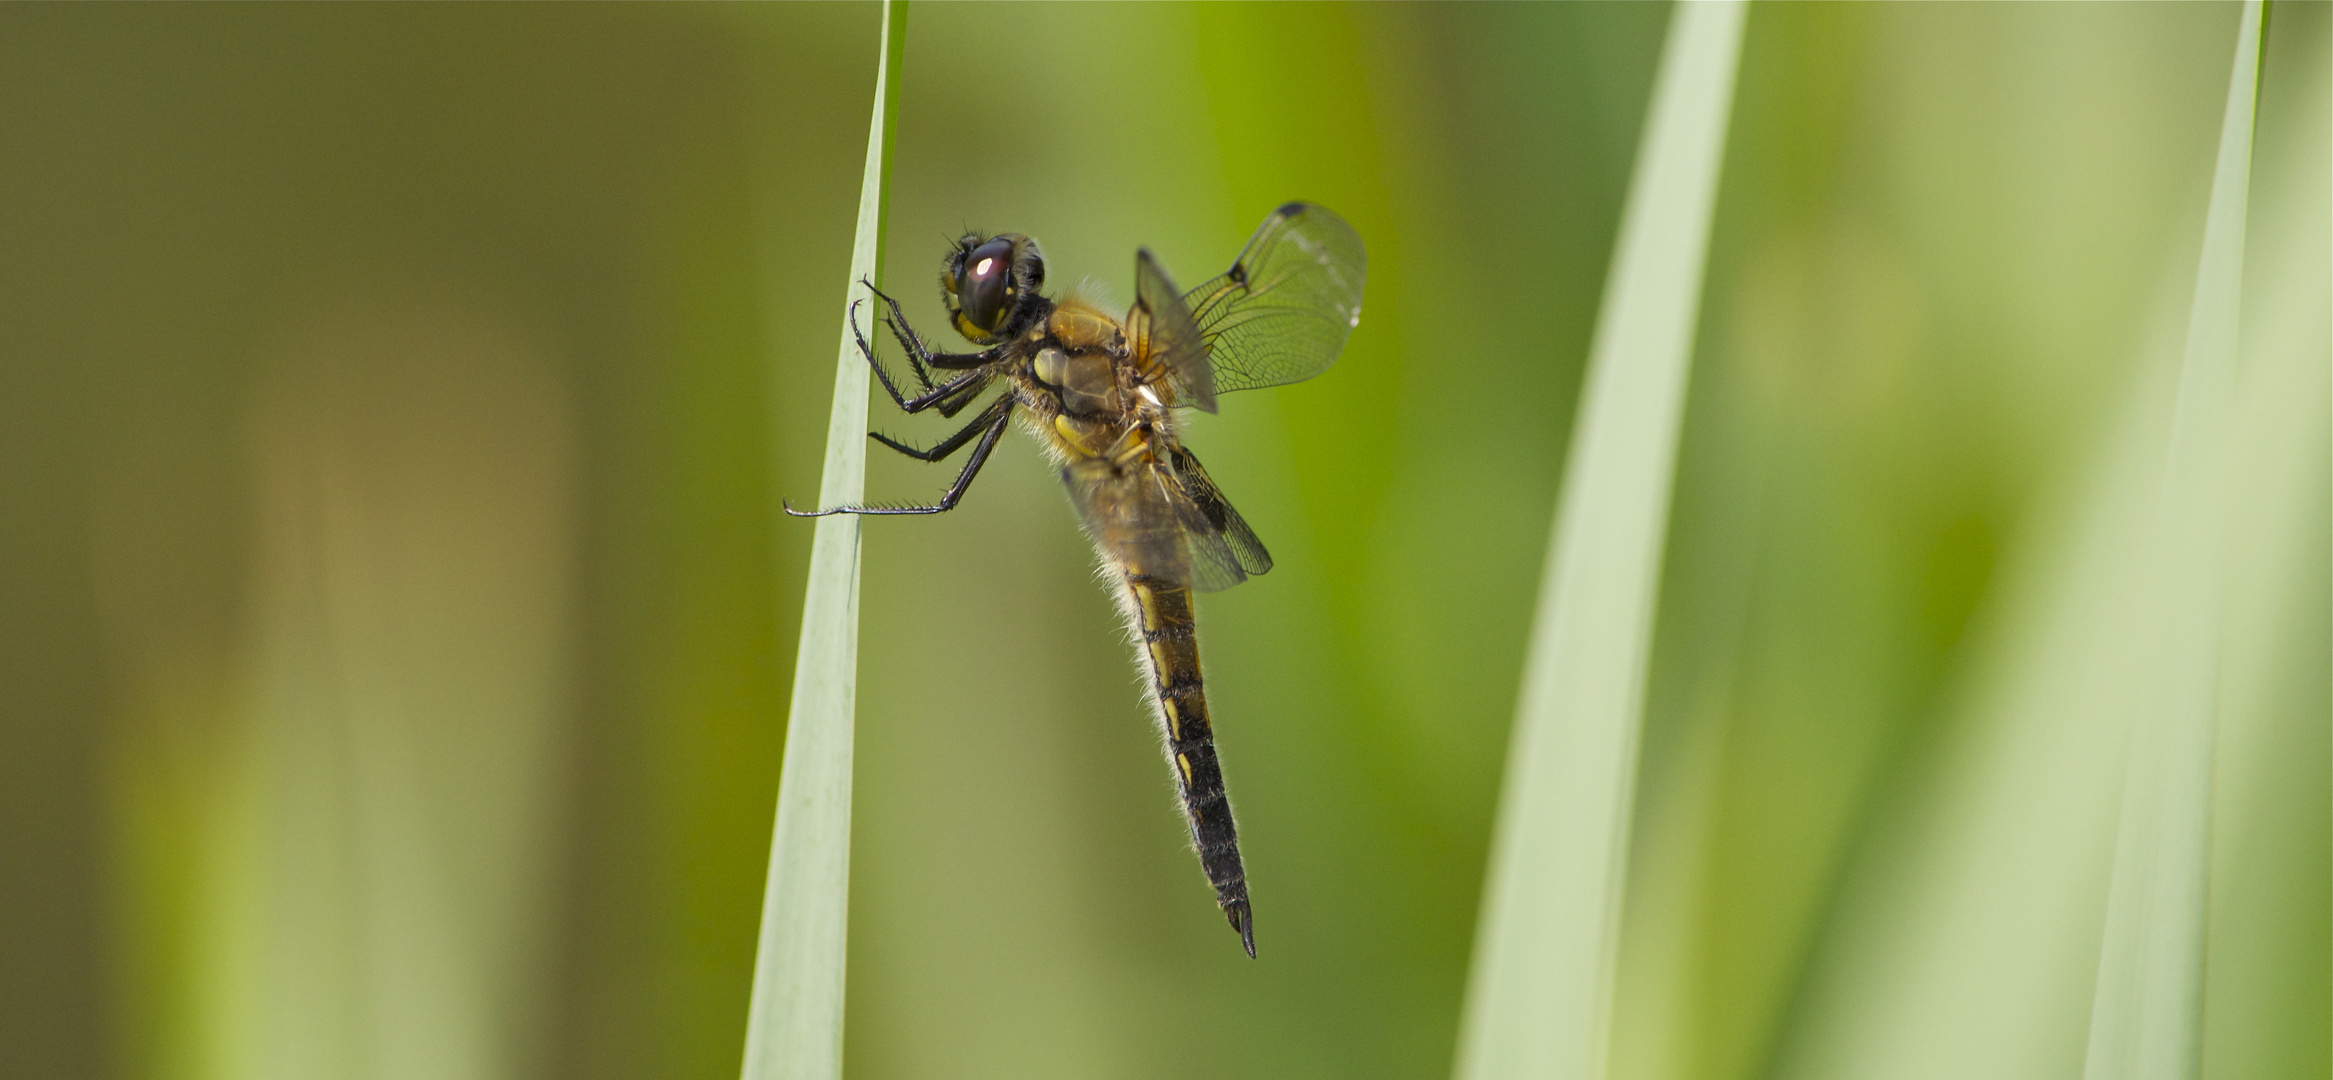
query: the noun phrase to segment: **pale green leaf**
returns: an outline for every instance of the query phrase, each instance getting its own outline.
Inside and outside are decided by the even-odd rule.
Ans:
[[[853,728],[859,601],[860,520],[855,514],[818,518],[805,597],[742,1071],[745,1080],[836,1080],[841,1074],[847,928]],[[891,0],[885,5],[879,65],[842,327],[820,496],[823,507],[858,502],[862,494],[869,372],[857,352],[848,314],[851,304],[869,298],[864,282],[878,277],[895,113],[904,43],[905,1]]]
[[[2155,530],[2163,551],[2155,694],[2135,718],[2085,1062],[2086,1080],[2183,1080],[2198,1073],[2220,635],[2220,584],[2227,471],[2225,450],[2234,384],[2262,13],[2261,0],[2248,0],[2239,29]]]
[[[1740,3],[1676,4],[1600,315],[1535,621],[1510,749],[1460,1039],[1457,1074],[1463,1080],[1517,1077],[1593,1080],[1604,1074],[1621,897],[1648,653],[1688,370],[1745,12]]]

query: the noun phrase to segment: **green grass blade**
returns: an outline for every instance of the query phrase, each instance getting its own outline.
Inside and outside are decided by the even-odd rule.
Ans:
[[[802,620],[742,1071],[745,1080],[835,1080],[841,1076],[859,584],[860,520],[855,514],[817,519]],[[819,499],[823,507],[861,501],[869,372],[856,350],[847,314],[851,302],[868,297],[862,281],[879,277],[893,127],[905,33],[905,0],[889,0],[884,10],[882,42]]]
[[[1591,353],[1515,722],[1459,1043],[1457,1075],[1463,1080],[1517,1077],[1592,1080],[1604,1074],[1622,885],[1648,654],[1688,368],[1745,13],[1741,3],[1676,4]]]
[[[2095,989],[2084,1074],[2087,1080],[2180,1080],[2197,1075],[2199,1059],[2220,621],[2219,587],[2226,431],[2233,392],[2262,16],[2261,0],[2248,0],[2240,25],[2180,377],[2158,523],[2164,559],[2159,623],[2163,635],[2156,706],[2141,710],[2133,735]]]

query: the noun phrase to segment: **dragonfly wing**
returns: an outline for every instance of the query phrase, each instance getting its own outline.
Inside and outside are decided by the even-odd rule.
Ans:
[[[1359,234],[1337,214],[1314,204],[1291,201],[1269,215],[1227,272],[1183,296],[1210,360],[1214,394],[1299,382],[1331,367],[1359,320],[1365,275],[1365,253]]]
[[[1186,451],[1171,447],[1169,460],[1120,468],[1102,459],[1075,460],[1063,468],[1063,481],[1084,528],[1103,555],[1127,572],[1170,580],[1204,593],[1227,589],[1271,568],[1271,559],[1253,533],[1223,499]],[[1188,484],[1195,476],[1197,492]]]
[[[1215,411],[1215,388],[1209,358],[1208,346],[1178,290],[1148,250],[1142,248],[1137,255],[1135,307],[1129,319],[1137,365],[1147,376],[1162,376],[1174,387],[1177,404],[1189,405],[1210,413]]]
[[[1162,470],[1156,470],[1163,490],[1167,491],[1180,523],[1188,573],[1181,581],[1196,592],[1218,592],[1240,584],[1250,576],[1225,534],[1214,529],[1204,511],[1192,500],[1172,490],[1173,480]]]
[[[1104,557],[1126,571],[1187,584],[1192,574],[1190,555],[1183,538],[1184,524],[1153,467],[1142,465],[1123,469],[1101,458],[1074,460],[1062,467],[1062,479],[1083,527]]]
[[[1189,531],[1207,533],[1219,538],[1221,551],[1229,556],[1239,573],[1238,580],[1268,572],[1273,566],[1271,555],[1250,527],[1213,484],[1194,454],[1180,446],[1166,447],[1166,463],[1180,487],[1180,503]]]

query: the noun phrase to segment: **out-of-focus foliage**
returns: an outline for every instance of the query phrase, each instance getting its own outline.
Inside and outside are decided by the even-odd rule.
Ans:
[[[1470,966],[1454,1071],[1459,1080],[1529,1076],[1557,1080],[1601,1080],[1610,1074],[1612,1015],[1650,655],[1680,435],[1747,10],[1742,2],[1710,2],[1673,7],[1599,312],[1522,673]]]
[[[2175,396],[2160,445],[2162,482],[2141,515],[2115,524],[2144,548],[2129,581],[2141,599],[2132,649],[2115,649],[2132,695],[2112,698],[2126,717],[2127,756],[2083,1072],[2085,1080],[2194,1077],[2201,1063],[2213,799],[2221,690],[2225,557],[2228,538],[2250,524],[2244,503],[2228,498],[2238,460],[2226,453],[2234,435],[2244,264],[2264,9],[2262,0],[2245,0],[2235,46]],[[2294,361],[2319,366],[2271,347],[2255,350],[2253,381],[2266,382]],[[2074,667],[2100,650],[2087,644],[2057,653],[2055,664]],[[2247,416],[2255,432],[2286,426]],[[2110,632],[2096,640],[2121,645]]]
[[[773,505],[815,493],[880,12],[864,7],[0,7],[0,1042],[9,1072],[44,1076],[727,1077],[737,1066],[809,534]],[[867,527],[846,1066],[855,1077],[1432,1076],[1448,1071],[1497,782],[1580,373],[1667,12],[1656,5],[932,5],[915,8],[899,114],[886,282],[938,338],[937,258],[967,225],[1037,236],[1057,282],[1128,301],[1137,244],[1188,283],[1219,270],[1264,212],[1292,197],[1336,207],[1370,245],[1368,308],[1340,365],[1313,383],[1229,397],[1191,442],[1279,560],[1274,574],[1202,602],[1210,686],[1255,888],[1259,961],[1239,954],[1187,852],[1126,648],[1055,481],[1016,435],[955,514]],[[1628,1077],[1860,1076],[1987,1038],[1985,1008],[2019,1007],[2018,1061],[2079,1065],[2122,754],[2112,727],[2068,720],[2055,635],[2113,622],[2084,575],[2110,562],[2116,478],[2150,476],[2145,437],[2184,327],[2236,15],[2232,5],[1766,5],[1751,9],[1715,227],[1661,596],[1615,1018],[1615,1071]],[[2333,1057],[2333,747],[2329,747],[2326,7],[2292,2],[2272,16],[2261,101],[2244,346],[2245,486],[2224,676],[2204,1066],[2209,1077],[2324,1076]],[[870,495],[920,497],[946,472],[877,456]],[[937,429],[878,407],[875,425],[922,440]]]

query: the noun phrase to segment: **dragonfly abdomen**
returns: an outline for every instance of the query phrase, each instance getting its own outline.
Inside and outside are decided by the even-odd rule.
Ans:
[[[1188,587],[1134,572],[1126,577],[1133,627],[1142,642],[1152,677],[1153,699],[1193,843],[1220,906],[1251,958],[1255,955],[1251,911],[1234,821],[1212,735],[1197,649],[1195,616]]]

